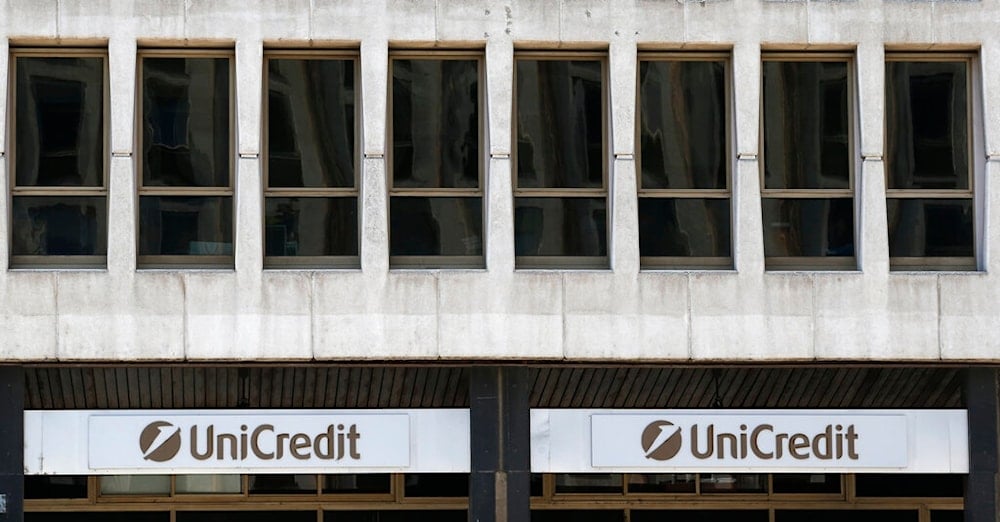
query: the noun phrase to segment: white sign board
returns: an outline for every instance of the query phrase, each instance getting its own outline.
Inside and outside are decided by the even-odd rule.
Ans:
[[[447,472],[469,471],[469,410],[145,410],[111,411],[25,411],[25,473],[30,474],[272,473]]]
[[[573,473],[588,472],[828,472],[965,473],[968,469],[967,417],[965,410],[531,410],[532,446],[532,471]]]

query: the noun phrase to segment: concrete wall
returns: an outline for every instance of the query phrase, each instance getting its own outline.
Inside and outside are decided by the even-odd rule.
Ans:
[[[7,86],[8,45],[54,45],[105,41],[109,49],[111,86],[110,233],[107,271],[8,270],[8,200],[0,197],[0,360],[149,360],[526,359],[694,361],[727,360],[1000,360],[1000,186],[1000,24],[1000,1],[547,0],[5,0],[0,13],[0,85]],[[209,42],[236,48],[237,106],[236,267],[234,271],[135,270],[134,94],[136,45],[204,46]],[[486,47],[489,136],[485,271],[389,271],[384,161],[388,48],[459,44]],[[353,271],[262,271],[260,138],[263,48],[272,45],[299,47],[361,46],[363,111],[362,269]],[[511,172],[512,55],[514,48],[608,48],[610,60],[612,190],[611,271],[514,271]],[[857,187],[859,270],[850,272],[764,272],[758,158],[760,49],[832,48],[856,49],[859,125]],[[731,48],[734,74],[734,271],[639,271],[634,150],[636,49]],[[883,174],[884,49],[979,49],[983,72],[977,76],[976,178],[980,273],[889,273]],[[8,164],[0,161],[0,187],[8,184]],[[6,121],[7,96],[0,96],[0,120]],[[5,152],[6,128],[0,125],[0,152]]]

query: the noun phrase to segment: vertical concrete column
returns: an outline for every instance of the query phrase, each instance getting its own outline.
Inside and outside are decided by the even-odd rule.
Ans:
[[[635,41],[615,39],[611,42],[609,50],[610,115],[611,121],[611,153],[613,157],[609,179],[611,222],[609,252],[612,268],[616,274],[636,274],[639,269],[638,206],[635,152],[636,104],[636,60],[637,46]]]
[[[0,197],[0,280],[4,279],[8,267],[10,238],[8,234],[10,227],[9,221],[10,212],[8,205],[7,189],[10,185],[7,175],[7,134],[6,116],[8,96],[0,96],[0,187],[4,188],[3,197]],[[8,75],[9,67],[9,61],[8,42],[6,38],[0,38],[0,85],[5,86],[9,85]],[[5,28],[6,22],[0,22],[0,27]]]
[[[137,46],[134,37],[114,36],[108,41],[109,67],[111,151],[108,193],[108,271],[114,275],[132,274],[136,268],[138,218],[137,207],[137,178],[134,148],[136,75]]]
[[[23,439],[24,423],[24,379],[22,367],[17,366],[0,367],[0,419],[4,419],[0,424],[0,495],[5,495],[6,513],[0,513],[0,521],[9,522],[23,522],[24,477],[23,454],[24,443]]]
[[[884,153],[884,114],[885,72],[884,49],[882,42],[863,42],[858,46],[856,68],[858,91],[857,115],[860,123],[855,127],[859,131],[860,165],[856,165],[855,188],[855,243],[859,266],[866,274],[884,275],[888,273],[889,264]]]
[[[512,167],[511,159],[513,84],[513,45],[511,40],[504,38],[492,38],[487,41],[485,62],[486,74],[487,142],[489,154],[484,213],[486,226],[485,256],[488,270],[497,273],[509,273],[513,271],[515,255],[514,248],[513,196]]]
[[[263,202],[260,160],[261,106],[263,82],[262,71],[262,41],[258,39],[240,39],[236,45],[235,83],[236,87],[236,125],[238,158],[236,166],[234,201],[236,218],[234,230],[234,244],[235,266],[238,274],[258,277],[262,269],[263,251]]]
[[[974,148],[973,163],[975,168],[974,185],[975,192],[976,237],[981,239],[976,257],[980,260],[979,268],[995,275],[1000,274],[1000,185],[1000,121],[1000,107],[995,104],[995,100],[1000,100],[1000,78],[996,65],[1000,59],[1000,37],[995,36],[983,41],[977,74],[973,76],[973,86],[981,82],[983,96],[973,96],[973,122],[980,122],[983,127],[983,144],[981,149]],[[981,135],[978,131],[973,133],[974,138]],[[975,154],[981,150],[984,154]],[[979,123],[974,128],[979,129]]]
[[[761,85],[761,61],[759,44],[755,42],[744,42],[736,44],[733,51],[734,132],[736,157],[732,181],[733,207],[734,259],[735,267],[741,274],[762,274],[764,269],[763,230],[761,207],[761,195],[759,158]]]
[[[385,159],[386,137],[386,100],[388,74],[388,40],[373,37],[362,41],[360,52],[361,56],[361,79],[363,127],[363,158],[361,178],[361,268],[366,273],[375,274],[388,271],[389,240],[388,233],[388,208]]]
[[[518,522],[530,520],[530,430],[528,369],[523,367],[473,367],[470,372],[469,384],[471,415],[471,466],[469,500],[469,522]]]
[[[969,437],[969,460],[970,464],[966,490],[964,522],[1000,522],[1000,503],[1000,480],[998,480],[998,454],[1000,450],[998,435],[1000,428],[998,421],[998,394],[999,390],[997,369],[991,368],[970,368],[966,370],[965,400],[968,411]]]

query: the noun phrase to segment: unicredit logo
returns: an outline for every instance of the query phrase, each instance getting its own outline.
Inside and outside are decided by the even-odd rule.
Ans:
[[[181,437],[180,428],[175,428],[171,423],[163,421],[154,421],[145,427],[140,435],[139,445],[145,459],[157,462],[166,462],[175,457],[181,448]]]
[[[662,461],[668,460],[677,455],[681,448],[682,444],[682,440],[681,429],[673,425],[670,421],[659,420],[651,423],[645,428],[642,434],[642,446],[647,459]]]

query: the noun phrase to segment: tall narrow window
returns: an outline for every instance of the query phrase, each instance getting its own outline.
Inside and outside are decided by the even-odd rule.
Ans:
[[[357,160],[356,130],[357,124],[356,53],[310,53],[273,51],[266,54],[265,145],[265,266],[357,267],[359,258]]]
[[[484,163],[482,154],[483,122],[480,108],[482,97],[482,58],[480,54],[464,52],[424,53],[394,52],[390,58],[390,117],[392,142],[390,149],[390,265],[399,267],[484,267],[483,244],[483,177]]]
[[[106,264],[107,242],[107,127],[106,123],[107,77],[106,52],[94,50],[17,49],[11,53],[11,91],[13,103],[11,177],[11,266],[101,267]]]
[[[233,265],[233,214],[232,53],[215,51],[181,53],[176,51],[142,51],[139,57],[140,81],[139,242],[139,262],[141,266],[227,267]]]
[[[642,266],[653,268],[723,268],[732,266],[731,245],[730,165],[728,150],[728,109],[726,57],[701,53],[684,55],[647,53],[640,56],[639,68],[639,241]]]
[[[853,186],[853,67],[850,55],[840,54],[764,55],[763,69],[763,121],[762,204],[766,265],[768,269],[850,269],[856,267]]]
[[[953,54],[889,54],[886,58],[886,145],[887,201],[890,265],[894,269],[952,269],[975,270],[974,212],[970,130],[972,120],[970,102],[970,73],[972,56]]]
[[[515,139],[514,214],[516,267],[523,268],[566,267],[608,267],[608,226],[606,132],[606,59],[603,54],[583,53],[518,53],[515,62],[515,104],[516,134]]]

